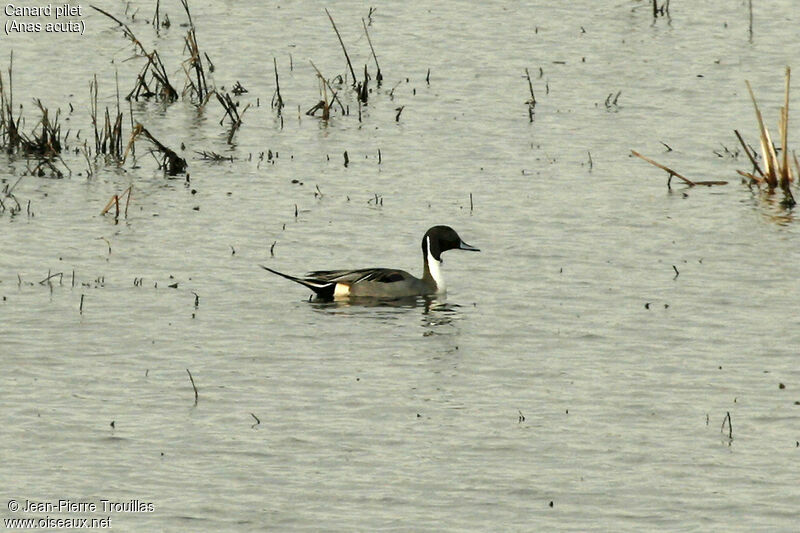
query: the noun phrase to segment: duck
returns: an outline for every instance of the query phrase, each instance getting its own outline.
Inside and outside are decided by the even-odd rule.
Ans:
[[[447,289],[442,273],[442,254],[449,250],[481,251],[480,249],[465,243],[454,229],[445,225],[436,225],[427,230],[422,239],[423,271],[422,277],[418,278],[403,270],[386,268],[367,268],[348,270],[328,270],[312,271],[303,277],[297,277],[260,265],[265,270],[311,289],[319,300],[336,300],[354,298],[371,298],[394,299],[445,294]]]

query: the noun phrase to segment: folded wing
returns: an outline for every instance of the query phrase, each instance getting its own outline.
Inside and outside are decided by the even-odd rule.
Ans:
[[[402,281],[406,279],[410,276],[407,272],[401,270],[381,268],[366,268],[368,269],[348,270],[318,271],[309,272],[305,278],[307,280],[313,280],[323,282],[345,283],[351,285],[364,282],[372,282],[389,283]]]

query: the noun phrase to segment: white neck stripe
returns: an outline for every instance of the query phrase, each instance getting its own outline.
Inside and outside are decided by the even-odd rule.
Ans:
[[[446,293],[446,287],[441,268],[441,262],[434,258],[431,251],[430,238],[429,235],[426,239],[427,243],[427,259],[429,271],[437,287],[437,293]]]

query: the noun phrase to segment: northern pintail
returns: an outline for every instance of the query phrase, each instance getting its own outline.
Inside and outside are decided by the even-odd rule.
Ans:
[[[456,249],[472,251],[481,250],[465,243],[453,229],[448,226],[439,225],[431,228],[424,235],[421,243],[424,263],[423,278],[418,278],[402,270],[383,268],[369,268],[352,270],[313,271],[303,278],[291,276],[261,265],[266,270],[310,288],[320,299],[336,299],[353,297],[382,298],[398,298],[442,294],[446,292],[446,286],[442,274],[441,266],[442,262],[441,254],[447,250]]]

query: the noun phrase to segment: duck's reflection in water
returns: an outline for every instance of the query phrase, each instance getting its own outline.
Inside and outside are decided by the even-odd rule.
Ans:
[[[453,325],[454,321],[458,319],[460,305],[447,302],[444,296],[418,296],[414,297],[391,299],[361,298],[351,298],[343,300],[322,300],[312,299],[308,301],[315,311],[328,314],[348,316],[373,317],[379,320],[396,320],[406,316],[408,312],[417,309],[421,310],[421,326],[426,329],[424,336],[445,333],[438,328]]]

